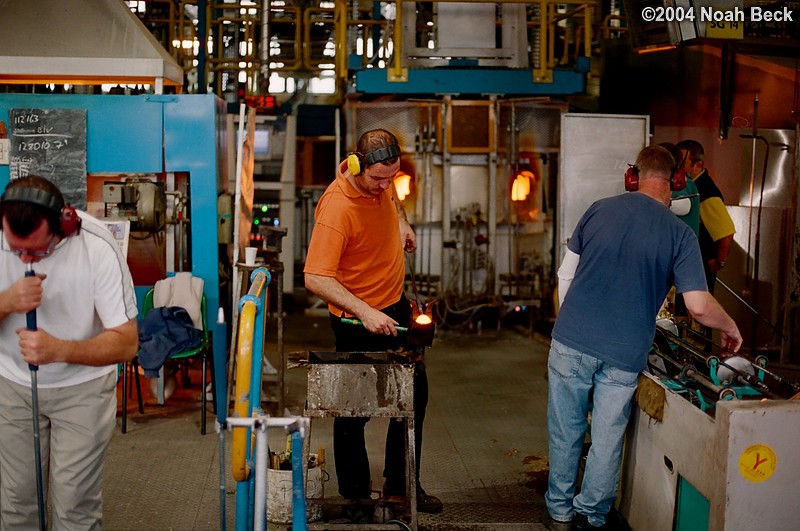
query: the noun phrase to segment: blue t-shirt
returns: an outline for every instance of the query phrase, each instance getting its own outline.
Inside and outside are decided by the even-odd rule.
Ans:
[[[654,337],[656,315],[673,283],[678,293],[690,291],[707,291],[700,252],[696,237],[690,228],[676,217],[665,205],[641,193],[628,193],[599,200],[588,209],[579,222],[568,244],[569,249],[580,256],[579,264],[555,323],[551,337],[566,345],[628,371],[637,372],[645,370],[647,353]]]

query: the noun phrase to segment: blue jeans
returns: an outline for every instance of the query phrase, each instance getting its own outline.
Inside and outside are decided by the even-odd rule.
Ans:
[[[617,493],[624,436],[630,415],[633,395],[637,384],[638,373],[625,371],[553,340],[548,358],[548,417],[547,421],[550,465],[548,488],[545,498],[547,509],[554,521],[570,521],[576,511],[586,516],[592,526],[601,526],[613,504]],[[591,443],[580,492],[576,496],[579,462],[586,431],[590,401],[592,406]]]

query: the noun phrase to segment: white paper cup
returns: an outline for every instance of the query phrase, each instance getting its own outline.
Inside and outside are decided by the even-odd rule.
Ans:
[[[245,264],[249,266],[255,265],[258,248],[256,247],[245,247]]]

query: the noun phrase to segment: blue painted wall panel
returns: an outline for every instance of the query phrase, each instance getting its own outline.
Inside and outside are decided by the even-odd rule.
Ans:
[[[484,69],[465,69],[450,68],[446,69],[408,69],[408,82],[388,82],[387,71],[382,69],[367,69],[355,73],[355,84],[357,92],[369,94],[470,94],[557,95],[578,94],[584,91],[584,76],[581,72],[555,70],[553,83],[534,83],[532,70]]]
[[[0,117],[10,130],[8,110],[16,108],[50,108],[87,109],[87,171],[91,173],[100,172],[156,172],[161,170],[161,146],[162,114],[160,105],[146,104],[143,96],[61,95],[13,94],[0,94]],[[9,178],[9,166],[0,166],[0,183],[4,188]]]
[[[216,324],[219,295],[216,200],[221,176],[221,147],[224,137],[224,105],[213,95],[152,95],[132,96],[0,94],[0,119],[8,123],[8,110],[14,108],[81,108],[87,110],[87,171],[91,173],[106,172],[145,173],[165,171],[172,172],[186,171],[190,176],[191,225],[193,274],[204,279],[208,310],[207,319],[213,335],[214,376],[216,385],[218,418],[223,421],[226,415],[226,326]],[[9,179],[9,166],[0,166],[0,189],[4,189]],[[136,286],[137,296],[141,297],[149,286]]]

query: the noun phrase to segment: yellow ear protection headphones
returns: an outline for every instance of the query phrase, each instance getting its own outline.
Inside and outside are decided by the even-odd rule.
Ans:
[[[60,215],[59,230],[61,236],[66,238],[74,235],[79,232],[81,224],[81,220],[74,208],[69,205],[65,205],[62,199],[42,189],[22,186],[7,188],[0,198],[0,219],[2,219],[2,206],[7,203],[16,202],[39,206],[59,214]]]
[[[366,167],[381,162],[398,157],[402,154],[399,147],[396,143],[364,154],[354,152],[348,155],[347,160],[347,167],[351,174],[356,175],[360,175]]]

